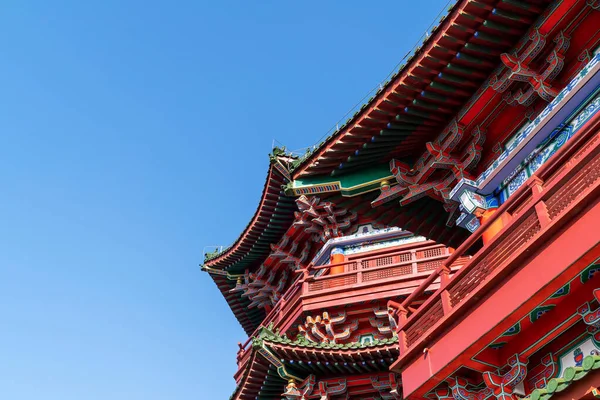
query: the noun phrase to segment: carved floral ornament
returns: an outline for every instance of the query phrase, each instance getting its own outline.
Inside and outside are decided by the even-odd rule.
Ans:
[[[478,126],[471,132],[472,138],[467,141],[462,127],[454,120],[435,141],[427,143],[425,153],[411,166],[397,160],[390,161],[390,169],[398,184],[392,187],[388,182],[382,184],[380,196],[371,203],[375,207],[395,199],[400,199],[400,204],[405,205],[426,196],[433,198],[444,203],[444,207],[449,214],[447,225],[453,226],[459,216],[459,202],[453,198],[451,191],[459,182],[470,182],[474,180],[470,174],[480,161],[483,144],[485,140],[485,132]],[[492,89],[503,94],[503,98],[508,104],[530,106],[538,97],[550,102],[558,96],[558,91],[552,84],[564,67],[564,56],[570,45],[569,37],[561,31],[551,40],[534,28],[528,37],[528,41],[521,51],[501,54],[501,60],[504,67],[488,81]],[[468,223],[475,223],[474,228],[478,225],[476,218],[461,222],[461,226],[469,228]],[[538,70],[539,58],[542,54],[546,55]],[[590,6],[597,7],[597,1],[591,1]],[[439,171],[444,169],[448,171],[445,175]]]
[[[576,376],[592,369],[600,368],[600,351],[597,350],[600,337],[600,307],[593,309],[590,302],[585,302],[577,311],[582,321],[587,327],[587,336],[578,344],[557,357],[553,354],[549,353],[541,358],[540,364],[535,367],[528,377],[528,359],[517,353],[509,358],[505,367],[495,372],[483,372],[482,377],[485,387],[471,385],[467,380],[457,375],[447,380],[447,384],[430,393],[429,399],[444,400],[483,400],[487,399],[508,400],[516,400],[525,395],[522,384],[527,378],[527,386],[532,392],[526,399],[539,398],[539,394],[563,390],[566,386],[565,382],[569,382]],[[600,287],[593,290],[595,301],[600,302]],[[582,366],[586,359],[588,364],[587,369]],[[556,377],[557,373],[562,370],[562,377]],[[536,396],[534,392],[539,392]]]
[[[593,311],[590,304],[591,303],[587,302],[580,307],[577,311],[586,325],[591,328],[590,330],[596,332],[600,327],[600,306]],[[593,294],[595,299],[600,303],[600,289],[594,289]]]
[[[350,228],[352,224],[357,218],[357,214],[344,208],[337,207],[331,202],[323,202],[316,196],[309,198],[303,195],[299,197],[296,201],[299,211],[295,213],[294,227],[303,228],[306,233],[313,233],[312,240],[315,242],[325,243],[332,238],[341,237]]]
[[[377,308],[373,308],[374,317],[369,318],[370,326],[377,328],[378,332],[383,335],[388,335],[393,337],[397,336],[397,324],[394,310],[391,308],[381,310]]]

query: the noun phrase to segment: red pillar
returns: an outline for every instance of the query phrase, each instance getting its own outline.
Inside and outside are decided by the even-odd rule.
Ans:
[[[484,245],[488,243],[495,235],[501,231],[508,222],[506,216],[502,215],[493,222],[482,234],[482,238]],[[496,212],[498,208],[489,209],[484,211],[480,218],[480,222],[482,225],[491,218]]]
[[[331,250],[330,259],[330,264],[334,264],[341,263],[345,262],[345,256],[342,248],[335,248]],[[339,274],[339,273],[343,273],[345,269],[346,268],[342,265],[343,266],[335,266],[331,268],[330,269],[330,275]]]

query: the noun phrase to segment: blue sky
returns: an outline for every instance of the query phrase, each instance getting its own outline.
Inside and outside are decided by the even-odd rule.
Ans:
[[[199,270],[204,245],[231,244],[252,216],[261,192],[273,138],[294,149],[312,145],[373,87],[383,80],[446,5],[447,0],[395,1],[218,1],[43,1],[9,0],[4,2],[0,25],[2,56],[0,67],[0,226],[0,399],[88,400],[227,399],[234,389],[236,343],[246,337],[209,277]]]

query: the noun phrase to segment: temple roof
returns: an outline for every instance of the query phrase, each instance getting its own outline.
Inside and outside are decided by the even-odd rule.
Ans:
[[[308,350],[312,349],[321,350],[338,350],[349,354],[367,351],[371,349],[376,349],[380,351],[385,348],[389,347],[393,349],[397,347],[398,338],[394,337],[385,339],[375,339],[371,342],[359,343],[360,342],[340,343],[320,343],[312,342],[300,337],[295,340],[289,339],[286,335],[282,335],[273,332],[267,328],[263,328],[259,336],[262,341],[268,346],[274,349],[288,350],[299,349]],[[306,356],[306,350],[298,355],[304,354]]]
[[[253,217],[236,241],[223,251],[205,254],[204,265],[211,268],[222,269],[232,273],[239,273],[245,269],[259,264],[270,252],[270,244],[277,242],[290,226],[293,220],[296,207],[293,197],[285,194],[282,187],[289,182],[290,177],[287,168],[292,159],[282,155],[282,151],[276,148],[270,158],[270,162],[265,184],[258,207]]]
[[[274,150],[261,200],[253,218],[233,245],[223,251],[205,255],[205,267],[240,271],[263,260],[270,251],[269,244],[277,241],[289,227],[293,219],[293,195],[300,195],[292,190],[286,195],[281,186],[292,187],[298,181],[314,176],[343,174],[379,164],[387,163],[391,158],[416,159],[427,141],[438,135],[460,110],[463,115],[481,91],[482,83],[500,63],[499,55],[512,48],[546,7],[550,0],[461,0],[456,3],[403,67],[348,121],[309,155],[301,160],[285,158],[281,149]],[[377,176],[368,190],[376,189],[382,179],[389,177],[389,173],[375,172]],[[348,195],[355,195],[350,185]]]
[[[295,160],[283,155],[281,149],[275,148],[270,156],[269,168],[259,204],[253,217],[236,241],[224,250],[206,254],[202,268],[213,272],[211,275],[233,312],[248,335],[258,326],[265,316],[264,310],[259,308],[249,308],[250,300],[230,291],[235,286],[235,280],[230,280],[230,275],[239,275],[248,269],[253,270],[265,260],[271,251],[270,244],[278,242],[291,225],[294,219],[294,211],[297,210],[294,197],[286,195],[282,189],[284,185],[288,183],[290,178],[288,171],[290,163]]]
[[[298,374],[315,373],[322,375],[335,375],[340,373],[340,367],[344,372],[359,373],[365,373],[377,371],[386,371],[398,355],[398,338],[376,339],[366,343],[353,342],[341,344],[337,343],[318,343],[312,342],[300,336],[294,340],[271,330],[267,328],[261,328],[257,335],[253,340],[253,348],[257,349],[261,348],[276,356],[277,361],[284,363],[288,371]]]
[[[334,204],[337,209],[344,209],[351,210],[359,215],[357,219],[353,221],[346,232],[352,235],[360,225],[370,224],[379,227],[401,226],[404,230],[416,233],[441,243],[456,247],[469,235],[468,231],[458,227],[446,227],[446,213],[441,203],[429,198],[401,207],[395,203],[388,203],[376,208],[371,208],[370,202],[376,197],[376,193],[367,193],[363,195],[347,198],[335,194],[327,196],[322,200]],[[266,315],[262,308],[254,307],[249,308],[251,300],[231,290],[236,286],[236,279],[228,274],[241,273],[240,268],[222,270],[210,269],[214,259],[205,263],[203,268],[209,272],[248,336],[261,324]],[[287,249],[295,243],[302,243],[312,234],[294,227],[293,221],[282,237],[291,237]],[[271,251],[254,259],[252,264],[247,263],[249,270],[256,270],[258,265],[264,265],[268,267],[274,263]],[[314,245],[307,258],[307,263],[311,260],[320,247]],[[289,214],[294,217],[292,209]],[[279,242],[273,240],[274,245]],[[299,247],[296,252],[300,251]]]
[[[321,344],[309,342],[304,339],[292,340],[268,328],[261,328],[253,339],[252,349],[246,350],[252,352],[242,374],[242,377],[231,398],[249,399],[262,398],[281,395],[285,381],[292,377],[299,381],[310,374],[314,374],[321,378],[351,374],[366,374],[388,371],[389,366],[398,355],[397,337],[361,344],[356,342],[344,344],[325,343]]]
[[[438,135],[459,111],[464,115],[481,91],[482,84],[500,63],[499,55],[513,48],[550,1],[546,0],[463,0],[456,3],[405,65],[355,114],[338,130],[318,146],[311,154],[296,165],[292,175],[294,179],[318,175],[330,175],[335,176],[380,163],[386,163],[392,158],[415,159],[423,149],[425,143]]]
[[[371,202],[376,202],[379,189],[391,176],[387,164],[393,157],[411,164],[423,154],[426,144],[459,119],[464,125],[474,121],[482,107],[473,105],[483,102],[490,96],[502,96],[490,88],[486,80],[495,77],[501,63],[500,54],[525,46],[529,37],[525,34],[532,26],[539,31],[546,29],[544,22],[560,2],[548,7],[550,0],[460,0],[452,7],[439,25],[400,71],[342,127],[304,159],[287,157],[283,149],[274,149],[261,199],[253,218],[233,245],[220,252],[206,254],[203,267],[209,271],[246,332],[250,335],[266,316],[262,308],[249,308],[250,299],[231,292],[235,285],[234,277],[247,271],[256,271],[261,265],[270,263],[269,258],[282,238],[294,235],[297,243],[299,234],[293,229],[296,195],[318,195],[319,199],[358,214],[358,218],[351,225],[354,230],[360,223],[371,223],[383,227],[396,226],[452,247],[459,245],[469,233],[453,224],[446,206],[436,199],[421,196],[420,192],[412,196],[419,201],[401,206],[396,202],[381,203],[372,209]],[[287,247],[288,255],[297,256],[295,248]],[[305,251],[313,257],[315,248]],[[344,234],[354,233],[349,228]]]
[[[257,352],[254,352],[246,366],[242,378],[230,396],[230,400],[237,399],[266,399],[279,398],[283,391],[286,381],[278,375],[276,368],[270,364],[266,359]]]

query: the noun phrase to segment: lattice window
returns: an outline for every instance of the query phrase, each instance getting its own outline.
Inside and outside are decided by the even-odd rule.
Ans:
[[[358,263],[356,262],[352,262],[348,264],[347,265],[347,270],[350,271],[357,271],[358,269]]]

